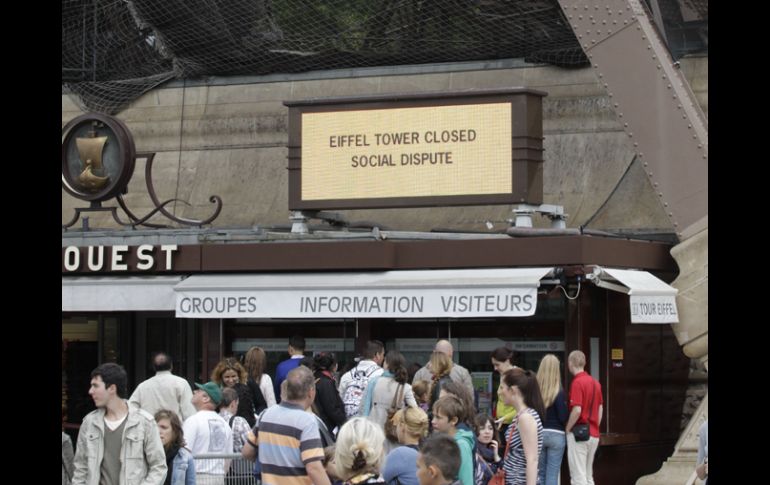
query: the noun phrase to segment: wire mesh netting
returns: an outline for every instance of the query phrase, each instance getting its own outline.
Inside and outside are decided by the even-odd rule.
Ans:
[[[114,114],[145,92],[168,80],[218,75],[285,73],[342,68],[515,58],[564,66],[582,66],[588,62],[555,0],[131,0],[62,0],[62,79],[65,90],[77,95],[82,106],[92,111]]]
[[[520,58],[533,63],[547,63],[563,67],[583,67],[588,61],[556,0],[86,0],[62,0],[62,78],[64,90],[74,94],[83,108],[113,115],[145,92],[168,80],[197,78],[215,75],[255,75],[345,68]],[[675,57],[707,47],[708,3],[702,0],[645,0],[657,2]]]

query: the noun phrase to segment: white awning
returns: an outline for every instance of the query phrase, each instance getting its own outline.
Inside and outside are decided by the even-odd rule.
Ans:
[[[636,270],[624,270],[595,266],[592,274],[588,274],[587,278],[592,281],[598,286],[612,290],[622,292],[630,295],[631,323],[678,323],[678,313],[675,298],[678,292],[677,288],[672,287],[648,272]]]
[[[165,311],[173,311],[175,307],[175,295],[173,290],[174,286],[182,280],[183,276],[126,276],[124,277],[62,277],[62,311]]]
[[[535,313],[539,281],[554,268],[518,268],[504,269],[431,270],[348,273],[259,274],[245,275],[193,275],[176,286],[176,316],[190,318],[383,318],[531,316]]]

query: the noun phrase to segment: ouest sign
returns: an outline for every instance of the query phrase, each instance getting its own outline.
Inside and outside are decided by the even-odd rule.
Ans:
[[[174,256],[178,249],[176,244],[155,245],[145,244],[138,246],[119,245],[109,246],[68,246],[63,248],[62,257],[62,273],[88,272],[167,271],[173,270]]]

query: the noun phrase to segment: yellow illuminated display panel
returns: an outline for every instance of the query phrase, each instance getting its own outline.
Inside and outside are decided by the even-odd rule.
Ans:
[[[484,104],[386,109],[302,114],[302,200],[357,199],[399,197],[444,196],[511,193],[512,188],[511,103]]]

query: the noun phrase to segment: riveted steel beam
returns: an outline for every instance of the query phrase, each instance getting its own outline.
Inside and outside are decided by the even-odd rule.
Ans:
[[[560,5],[598,77],[599,82],[606,89],[618,118],[680,239],[686,239],[693,230],[685,231],[692,226],[703,224],[708,212],[708,131],[707,120],[678,65],[671,57],[648,13],[638,0],[559,0]]]

